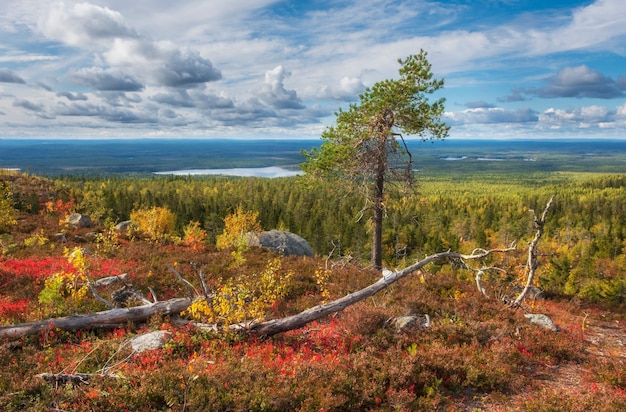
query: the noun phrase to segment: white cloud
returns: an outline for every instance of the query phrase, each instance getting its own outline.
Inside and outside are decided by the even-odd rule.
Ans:
[[[529,89],[526,93],[535,94],[541,97],[553,98],[560,97],[591,98],[602,98],[606,99],[624,97],[624,93],[620,88],[616,81],[585,65],[573,67],[567,67],[561,70],[555,75],[548,78],[548,86],[538,89]]]
[[[104,69],[96,67],[81,69],[69,75],[70,81],[76,84],[103,91],[138,91],[143,89],[144,87],[140,82],[131,76],[122,72],[121,70],[111,69]]]
[[[536,112],[529,108],[513,110],[507,110],[497,107],[483,107],[477,108],[469,109],[458,112],[445,112],[445,120],[452,125],[459,124],[466,124],[477,123],[482,124],[511,123],[532,123],[537,121],[538,117]]]
[[[549,108],[539,115],[539,120],[541,123],[553,125],[564,126],[573,123],[586,127],[592,124],[606,123],[613,120],[612,118],[614,113],[606,107],[602,106],[586,106],[586,107],[563,109]]]
[[[359,94],[365,91],[365,86],[360,78],[343,76],[338,83],[331,85],[326,85],[321,87],[316,95],[317,98],[324,99],[328,99],[346,101],[357,101]]]
[[[396,59],[426,49],[436,78],[446,78],[446,87],[437,96],[447,98],[458,111],[448,111],[445,119],[457,129],[497,134],[497,130],[523,134],[535,131],[607,128],[624,123],[626,105],[609,108],[597,104],[597,98],[624,98],[626,73],[618,71],[626,53],[626,11],[621,0],[574,0],[571,5],[549,4],[540,11],[514,12],[524,5],[487,2],[479,6],[470,3],[396,0],[378,0],[286,3],[278,0],[247,0],[224,2],[185,0],[68,0],[52,3],[45,0],[1,0],[0,9],[0,77],[0,93],[11,96],[0,102],[3,120],[11,118],[16,128],[73,126],[82,135],[84,125],[122,133],[117,124],[124,123],[153,134],[160,127],[191,135],[196,134],[303,130],[318,133],[337,108],[358,99],[358,94],[381,79],[398,77]],[[44,123],[46,115],[57,119]],[[13,95],[21,99],[15,106]],[[173,130],[182,124],[184,131]]]
[[[285,78],[291,75],[286,71],[282,65],[279,65],[265,73],[265,78],[263,86],[258,94],[259,99],[275,109],[303,109],[304,107],[295,90],[289,90],[285,88],[284,83]]]
[[[83,47],[93,46],[94,42],[101,42],[103,46],[112,39],[121,38],[135,38],[139,35],[127,25],[122,15],[118,12],[107,8],[85,3],[74,4],[73,6],[61,2],[52,4],[47,14],[39,20],[39,28],[44,35],[51,39],[60,41],[69,45]]]
[[[25,83],[24,79],[23,79],[18,75],[10,70],[2,68],[0,68],[0,83]]]
[[[121,13],[107,8],[85,3],[70,5],[63,3],[56,3],[50,9],[48,13],[40,22],[39,27],[42,33],[51,39],[73,46],[85,49],[90,49],[97,45],[96,63],[105,64],[113,68],[122,68],[139,80],[132,82],[135,86],[127,85],[137,91],[140,82],[150,82],[170,87],[191,87],[204,83],[220,79],[221,74],[208,59],[204,58],[196,51],[176,45],[168,41],[155,41],[139,33],[127,24]],[[122,87],[118,90],[124,90],[124,84],[109,86],[114,81],[109,77],[101,87]],[[105,66],[102,71],[109,71]]]

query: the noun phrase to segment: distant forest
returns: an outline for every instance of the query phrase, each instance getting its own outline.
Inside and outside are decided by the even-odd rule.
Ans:
[[[533,234],[531,209],[541,210],[553,194],[556,199],[547,219],[544,238],[540,245],[540,285],[550,292],[599,300],[623,301],[626,291],[626,212],[626,175],[583,173],[514,173],[476,172],[470,175],[458,176],[444,173],[420,179],[415,192],[406,194],[391,191],[387,202],[384,235],[384,257],[386,266],[397,267],[429,254],[450,249],[468,253],[477,248],[503,247],[516,240],[522,255]],[[198,222],[208,235],[207,244],[213,244],[224,227],[224,217],[240,206],[245,210],[258,212],[261,225],[266,230],[277,228],[294,232],[304,237],[319,255],[325,256],[333,250],[334,258],[345,257],[367,263],[370,244],[370,229],[361,196],[357,193],[338,192],[331,184],[310,185],[305,179],[296,177],[275,179],[210,177],[66,177],[55,180],[69,198],[75,199],[77,208],[102,224],[111,226],[128,218],[133,210],[159,206],[170,210],[176,215],[176,228],[180,232],[191,222]],[[33,199],[20,199],[18,207],[36,213],[37,202]],[[512,282],[517,273],[522,277],[523,267],[508,267],[509,277],[501,281]],[[507,261],[505,256],[499,264],[506,267]]]

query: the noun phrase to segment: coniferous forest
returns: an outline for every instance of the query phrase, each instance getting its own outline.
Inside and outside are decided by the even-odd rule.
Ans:
[[[249,335],[231,326],[247,321],[280,318],[347,295],[376,281],[380,274],[369,266],[372,226],[361,194],[300,177],[270,179],[256,178],[150,176],[60,176],[49,178],[9,171],[0,172],[0,327],[110,309],[109,304],[120,309],[194,294],[194,303],[178,316],[155,314],[146,320],[68,331],[51,326],[21,337],[4,336],[0,342],[0,410],[509,410],[624,410],[626,406],[626,377],[624,373],[626,304],[626,176],[619,174],[564,172],[520,172],[501,170],[454,175],[444,171],[421,176],[411,192],[392,185],[386,195],[383,234],[383,264],[392,270],[401,269],[429,255],[448,250],[468,254],[481,249],[516,248],[512,252],[490,255],[481,265],[495,269],[484,272],[485,295],[476,288],[475,272],[453,260],[436,261],[372,297],[301,328],[270,337]],[[294,232],[308,241],[316,257],[295,257],[245,245],[240,235],[251,228]],[[550,197],[554,197],[538,247],[535,286],[544,291],[516,309],[504,304],[526,281],[528,244],[534,236],[533,213],[541,213]],[[159,330],[167,337],[159,348],[139,352],[129,343],[132,337]],[[525,314],[546,314],[557,324],[558,332],[530,323]],[[90,216],[92,225],[69,224],[68,216],[77,213]],[[410,316],[429,321],[399,328],[397,319]],[[98,280],[124,274],[125,280],[95,288]],[[122,231],[114,225],[130,220],[134,226]]]

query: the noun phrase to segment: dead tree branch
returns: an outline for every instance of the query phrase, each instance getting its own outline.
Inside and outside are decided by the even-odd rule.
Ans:
[[[552,196],[547,203],[541,216],[542,217],[538,217],[534,210],[530,210],[533,214],[536,231],[534,238],[529,245],[527,267],[528,272],[526,284],[524,288],[520,293],[511,306],[515,308],[519,307],[531,289],[532,285],[538,265],[537,258],[537,246],[539,241],[543,234],[544,224],[549,210],[553,202],[554,196]]]
[[[313,321],[323,317],[342,310],[349,306],[374,295],[386,288],[393,283],[422,268],[427,265],[441,259],[451,259],[472,260],[481,259],[495,253],[505,253],[514,250],[514,247],[503,249],[480,250],[473,254],[467,255],[448,251],[431,255],[402,270],[394,272],[389,271],[385,271],[383,276],[376,282],[362,289],[347,295],[334,301],[316,306],[294,315],[279,319],[256,323],[251,324],[249,328],[250,332],[266,337],[272,336],[276,334],[299,328]]]
[[[0,339],[5,338],[18,338],[24,336],[36,334],[43,331],[56,329],[69,330],[87,329],[92,327],[113,326],[122,325],[128,322],[143,321],[157,314],[165,316],[170,315],[177,314],[188,308],[191,303],[191,299],[185,298],[176,298],[161,302],[128,308],[119,308],[88,314],[68,316],[40,321],[0,327]]]

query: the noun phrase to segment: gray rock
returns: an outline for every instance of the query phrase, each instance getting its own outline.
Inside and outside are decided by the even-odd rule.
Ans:
[[[557,332],[561,329],[552,321],[551,318],[544,314],[534,314],[528,313],[524,315],[531,323],[536,324],[545,328]]]
[[[289,232],[274,230],[269,231],[252,233],[247,233],[247,241],[250,246],[262,247],[282,254],[286,256],[307,256],[311,257],[315,255],[312,249],[305,239],[293,233]]]
[[[93,223],[90,217],[91,216],[81,214],[79,213],[73,213],[67,218],[67,222],[71,225],[82,228],[86,228],[94,226],[93,225]]]
[[[130,340],[131,347],[134,352],[139,353],[148,350],[161,349],[165,343],[171,339],[172,335],[169,331],[160,331],[155,331],[136,336]]]
[[[420,329],[426,329],[430,327],[430,316],[427,314],[423,315],[412,315],[400,316],[393,318],[388,321],[388,324],[394,328],[398,332],[403,330],[407,328],[417,327]]]
[[[132,227],[132,223],[130,220],[128,220],[120,222],[114,226],[115,230],[120,231],[120,232],[125,231],[131,228]]]

